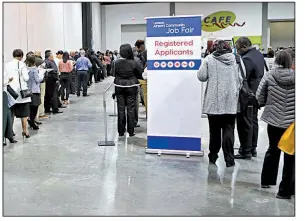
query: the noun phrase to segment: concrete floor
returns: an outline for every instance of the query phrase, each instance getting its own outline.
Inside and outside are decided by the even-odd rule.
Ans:
[[[258,157],[250,161],[239,160],[234,170],[225,168],[222,154],[217,162],[218,168],[209,168],[207,159],[208,135],[207,119],[202,119],[202,140],[205,156],[187,158],[183,156],[149,155],[145,154],[146,134],[146,124],[144,108],[141,108],[140,121],[141,127],[136,129],[137,135],[133,138],[124,138],[118,140],[116,132],[116,117],[108,117],[108,139],[116,141],[116,147],[99,147],[96,141],[103,140],[104,128],[104,123],[102,111],[102,92],[112,80],[108,79],[102,83],[94,85],[89,89],[90,97],[86,98],[71,96],[71,106],[63,110],[64,114],[52,116],[44,121],[39,132],[31,131],[32,138],[22,141],[20,121],[15,123],[16,138],[19,142],[14,145],[10,144],[4,148],[4,215],[9,216],[294,216],[294,200],[280,200],[275,198],[277,187],[267,190],[259,188],[260,176],[264,153],[268,145],[268,140],[266,134],[266,125],[260,121],[260,129]],[[113,103],[110,91],[107,95],[108,114],[113,112]],[[236,147],[238,147],[238,136],[236,136]],[[279,180],[282,178],[279,171]]]

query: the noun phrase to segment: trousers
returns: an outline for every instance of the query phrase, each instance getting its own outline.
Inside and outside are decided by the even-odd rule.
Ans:
[[[252,156],[252,153],[256,152],[257,143],[258,137],[258,129],[259,131],[258,124],[258,108],[257,106],[253,106],[253,112],[252,116],[247,116],[243,113],[238,113],[237,116],[237,129],[239,137],[240,143],[239,153],[242,155],[248,156]]]
[[[286,129],[276,127],[268,125],[267,129],[269,140],[269,147],[265,155],[262,171],[261,178],[261,185],[276,185],[278,173],[281,151],[278,147],[279,142]],[[282,180],[279,187],[279,195],[284,196],[290,196],[294,194],[295,188],[295,156],[284,153],[284,163],[283,167]]]
[[[70,77],[71,73],[61,73],[60,78],[60,83],[61,85],[60,92],[62,102],[64,100],[69,100],[70,88]]]
[[[12,114],[10,108],[8,106],[8,100],[7,93],[3,91],[3,138],[7,138],[12,139],[13,137],[13,123]]]
[[[95,82],[97,82],[101,81],[101,71],[102,71],[99,67],[96,72],[96,78]]]
[[[44,82],[40,84],[40,94],[41,104],[39,105],[37,114],[36,118],[38,121],[39,117],[39,116],[43,116],[45,115],[44,102],[45,98],[46,84],[45,82]]]
[[[236,115],[231,115],[228,114],[224,115],[208,115],[209,127],[210,135],[209,152],[210,150],[209,157],[210,162],[215,163],[218,158],[218,154],[220,150],[221,146],[222,147],[227,168],[228,167],[233,166],[235,165],[234,156],[234,135],[235,123]]]
[[[76,90],[76,72],[73,70],[71,74],[70,90],[70,94],[75,94]]]
[[[87,81],[88,83],[87,79],[88,73],[89,75],[88,71],[77,71],[77,94],[79,97],[80,93],[81,86],[83,90],[83,95],[87,95]]]
[[[117,98],[118,119],[118,133],[120,134],[124,134],[126,130],[126,108],[127,110],[127,131],[130,135],[134,133],[135,122],[134,117],[135,119],[136,98],[138,90],[138,88],[136,87],[123,88],[119,87],[115,87],[115,94]]]
[[[45,110],[46,112],[50,112],[51,107],[53,112],[59,111],[58,110],[58,85],[54,79],[46,79],[46,87],[45,98],[44,102]]]
[[[135,126],[138,124],[139,108],[140,105],[139,104],[140,100],[139,102],[140,96],[140,88],[138,85],[138,92],[136,94],[136,103],[134,117]]]

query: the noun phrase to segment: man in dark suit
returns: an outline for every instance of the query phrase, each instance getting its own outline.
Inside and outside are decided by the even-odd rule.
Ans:
[[[58,68],[54,60],[53,54],[51,52],[47,52],[45,55],[45,68],[48,69],[53,69],[47,73],[46,82],[46,86],[45,99],[44,104],[46,113],[50,113],[51,111],[50,109],[52,108],[52,112],[55,114],[59,113],[63,113],[63,112],[59,110],[58,94],[59,80]]]
[[[253,110],[251,115],[246,113],[237,113],[237,128],[239,136],[240,141],[240,145],[239,154],[235,155],[235,159],[242,159],[251,160],[251,158],[257,156],[257,151],[256,151],[258,135],[258,111],[259,107],[255,97],[252,97],[250,105],[251,109],[253,105]],[[236,45],[237,52],[241,56],[246,69],[246,76],[248,83],[250,89],[255,95],[259,84],[264,74],[264,57],[261,52],[254,47],[252,47],[252,42],[246,37],[242,37],[237,40]]]

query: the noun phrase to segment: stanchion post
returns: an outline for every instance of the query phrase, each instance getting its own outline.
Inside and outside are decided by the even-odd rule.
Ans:
[[[108,135],[107,120],[107,116],[106,99],[106,95],[107,91],[111,88],[113,84],[110,84],[107,88],[103,93],[103,101],[104,117],[104,124],[105,128],[104,133],[105,131],[105,140],[103,141],[98,141],[98,146],[115,146],[115,142],[113,141],[108,141]]]
[[[113,99],[114,103],[114,107],[113,114],[109,114],[109,116],[116,117],[117,116],[116,111],[116,97]]]

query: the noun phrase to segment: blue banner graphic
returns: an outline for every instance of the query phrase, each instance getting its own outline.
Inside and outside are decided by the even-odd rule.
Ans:
[[[201,30],[201,25],[200,26],[197,24],[201,24],[201,20],[201,16],[197,16],[195,17],[176,17],[170,18],[172,17],[166,18],[148,18],[147,21],[147,37],[160,37],[181,36],[201,36],[202,31]]]
[[[192,60],[184,59],[182,60],[148,60],[147,65],[147,69],[150,70],[199,70],[201,64],[201,60]]]

